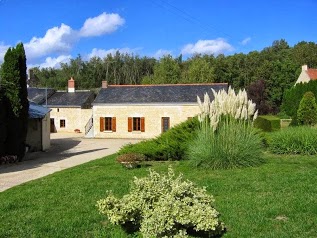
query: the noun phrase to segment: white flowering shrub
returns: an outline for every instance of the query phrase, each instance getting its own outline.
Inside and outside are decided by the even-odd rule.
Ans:
[[[190,181],[183,179],[182,175],[176,176],[170,167],[168,173],[162,175],[150,169],[149,177],[139,178],[134,178],[131,188],[130,193],[123,196],[122,199],[118,199],[111,193],[104,199],[98,200],[97,205],[99,211],[107,216],[111,223],[123,226],[125,228],[132,228],[132,231],[140,231],[144,237],[188,237],[189,233],[205,237],[221,236],[225,230],[224,225],[219,219],[219,214],[213,206],[214,199],[212,195],[208,195],[205,188],[200,188],[196,186]]]
[[[203,104],[198,96],[198,102],[201,112],[199,116],[199,121],[201,122],[201,126],[195,138],[189,146],[187,156],[191,160],[193,165],[203,167],[215,169],[224,168],[229,168],[253,166],[262,162],[261,157],[261,137],[255,128],[253,128],[253,121],[257,116],[256,106],[252,101],[247,99],[247,94],[245,90],[241,90],[236,94],[230,86],[227,93],[224,89],[218,92],[213,91],[214,100],[212,102],[207,94],[205,94]]]

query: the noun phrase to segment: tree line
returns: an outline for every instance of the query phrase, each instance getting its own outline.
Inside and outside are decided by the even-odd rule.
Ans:
[[[205,55],[197,54],[183,61],[182,55],[175,57],[167,55],[158,60],[151,57],[145,57],[117,52],[114,55],[110,54],[103,58],[96,57],[92,58],[88,61],[84,61],[80,55],[73,59],[68,63],[62,63],[60,69],[50,68],[33,68],[34,76],[29,86],[42,87],[51,87],[57,89],[65,89],[67,86],[67,81],[70,77],[74,77],[76,81],[76,87],[79,89],[87,89],[100,88],[102,80],[107,80],[109,85],[122,84],[154,84],[201,83],[215,83],[222,82],[229,83],[234,89],[247,88],[250,98],[256,102],[261,113],[277,113],[280,109],[284,91],[294,85],[301,71],[301,65],[307,64],[310,68],[317,67],[317,44],[313,42],[308,42],[302,41],[291,47],[284,39],[273,41],[271,46],[267,47],[260,51],[253,51],[246,54],[242,53],[227,56],[222,54],[217,56],[211,55]]]

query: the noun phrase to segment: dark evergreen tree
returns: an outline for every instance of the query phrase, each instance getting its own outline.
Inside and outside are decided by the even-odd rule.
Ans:
[[[27,133],[28,123],[29,102],[27,96],[28,98],[27,87],[27,74],[26,57],[24,47],[22,43],[19,43],[16,48],[16,53],[18,58],[19,66],[19,97],[21,106],[20,109],[18,117],[19,129],[19,141],[18,158],[21,159],[24,157],[25,153],[25,145]]]
[[[27,127],[29,103],[27,99],[26,68],[26,60],[24,48],[22,43],[19,43],[16,48],[9,48],[5,55],[0,74],[1,80],[1,90],[3,91],[1,103],[2,110],[1,116],[2,124],[6,126],[6,132],[2,138],[3,144],[5,148],[4,153],[7,155],[16,155],[19,161],[21,161],[25,153],[25,143],[27,131]]]
[[[6,99],[4,96],[3,98],[4,92],[1,87],[1,83],[0,85],[0,157],[4,156],[6,154],[5,151],[5,144],[7,136],[7,106]]]
[[[301,101],[300,102],[299,107],[297,111],[297,118],[298,124],[303,125],[310,125],[312,126],[316,124],[317,122],[317,107],[315,97],[313,93],[309,91],[305,93]]]

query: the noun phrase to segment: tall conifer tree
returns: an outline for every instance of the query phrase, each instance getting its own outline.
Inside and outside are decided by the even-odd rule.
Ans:
[[[25,154],[25,144],[27,131],[28,113],[29,105],[27,97],[26,70],[26,60],[24,48],[22,42],[14,48],[9,48],[6,53],[4,58],[4,62],[1,68],[1,89],[3,93],[2,101],[1,105],[6,113],[2,115],[3,124],[6,125],[7,130],[5,135],[1,137],[4,141],[3,146],[4,144],[5,149],[4,153],[7,155],[16,155],[20,161],[21,161]]]

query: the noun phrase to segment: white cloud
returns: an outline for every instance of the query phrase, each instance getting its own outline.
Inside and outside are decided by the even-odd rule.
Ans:
[[[100,15],[96,17],[87,19],[80,30],[74,30],[69,26],[62,23],[60,27],[54,27],[47,30],[46,34],[42,37],[33,37],[29,42],[24,44],[25,49],[27,57],[27,59],[34,59],[49,55],[50,54],[65,54],[69,53],[72,49],[75,43],[80,40],[81,37],[89,37],[98,36],[114,32],[120,26],[124,24],[124,19],[117,14],[112,13],[108,14],[104,12]],[[1,55],[1,47],[0,49],[0,57]]]
[[[161,49],[157,50],[153,56],[155,57],[153,58],[157,58],[157,59],[162,57],[166,55],[172,55],[172,51],[168,50]]]
[[[243,45],[244,45],[248,44],[251,40],[251,38],[249,37],[245,38],[241,43]]]
[[[48,57],[44,60],[46,61],[40,64],[36,64],[28,65],[28,68],[38,67],[43,68],[60,68],[60,63],[68,63],[72,57],[70,56],[72,55],[61,55],[55,58],[49,57]]]
[[[94,48],[90,54],[88,55],[88,59],[91,59],[93,57],[98,57],[103,58],[107,56],[109,54],[116,55],[114,54],[118,51],[121,53],[126,53],[130,54],[134,52],[139,49],[122,48],[115,48],[109,49],[107,50]]]
[[[4,56],[7,50],[10,46],[11,45],[6,45],[2,42],[0,42],[0,62],[1,64],[4,60]]]
[[[80,31],[80,36],[84,37],[99,36],[105,34],[111,33],[118,29],[119,26],[123,25],[125,21],[124,19],[120,17],[120,15],[113,13],[108,14],[104,11],[102,14],[96,17],[87,19],[84,24]]]
[[[194,44],[188,44],[182,49],[181,53],[185,55],[190,54],[213,54],[217,55],[225,52],[234,50],[234,49],[225,39],[219,38],[218,39],[212,40],[200,40],[198,41]]]
[[[62,23],[60,27],[54,27],[48,30],[47,31],[44,37],[41,38],[33,37],[30,42],[24,44],[25,49],[27,57],[31,59],[37,58],[53,53],[65,53],[70,52],[74,44],[78,38],[78,33],[69,26]]]

